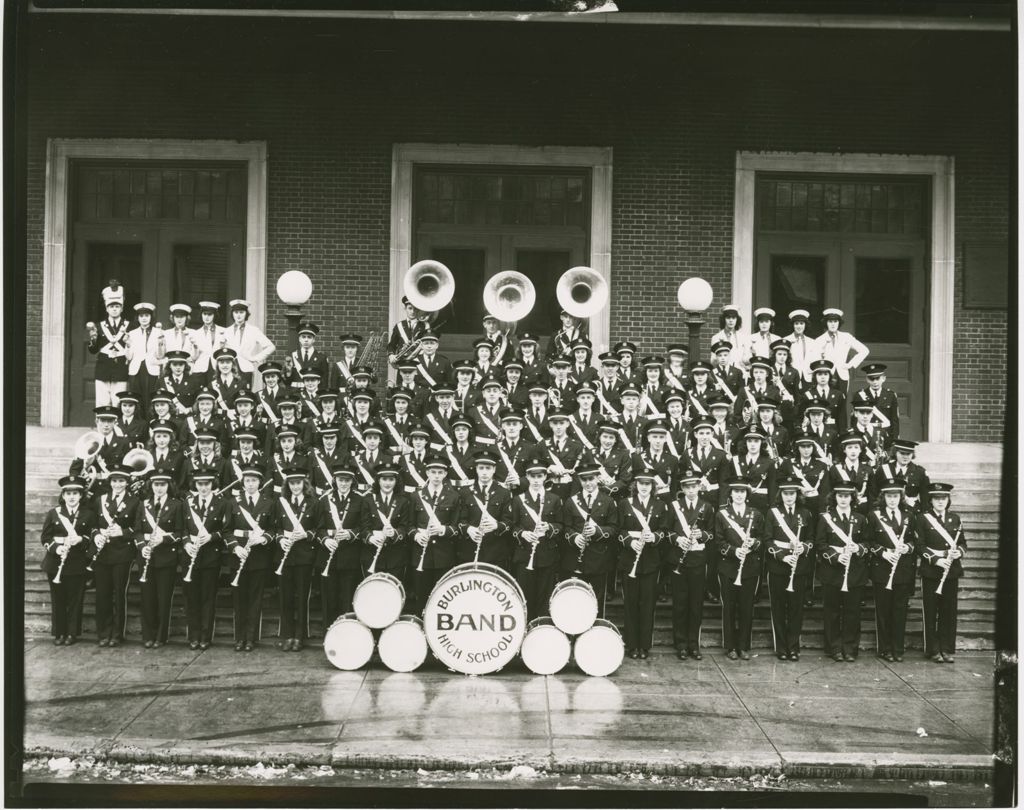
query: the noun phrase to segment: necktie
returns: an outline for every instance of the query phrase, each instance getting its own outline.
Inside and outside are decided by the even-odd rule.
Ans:
[[[250,495],[248,498],[248,501],[250,509],[255,508],[256,502],[255,497]]]
[[[702,463],[707,461],[707,451],[706,449],[702,449],[700,453],[700,459]]]
[[[787,511],[788,517],[792,518],[794,515],[794,510],[792,509],[788,509]]]
[[[588,510],[592,508],[593,504],[593,496],[589,494],[586,497],[586,505],[588,509]]]

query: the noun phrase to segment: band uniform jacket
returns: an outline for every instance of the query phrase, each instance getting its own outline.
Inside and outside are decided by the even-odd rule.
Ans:
[[[410,564],[417,568],[424,549],[414,540],[415,530],[427,528],[430,516],[429,505],[444,530],[442,535],[429,537],[423,564],[424,569],[439,569],[446,570],[455,564],[455,541],[458,535],[462,500],[459,490],[445,483],[435,497],[431,494],[429,488],[424,488],[411,495],[412,507],[412,521],[410,529]]]
[[[665,448],[657,459],[648,449],[633,456],[633,475],[643,471],[650,471],[655,477],[653,493],[662,499],[675,497],[678,462]]]
[[[446,414],[435,405],[431,405],[424,412],[423,426],[430,431],[429,444],[433,449],[438,450],[449,444],[454,443],[454,435],[450,421],[458,416],[458,411],[453,406]]]
[[[400,385],[387,387],[386,400],[388,404],[388,412],[393,414],[392,398],[394,394],[404,391],[411,397],[407,414],[418,421],[422,416],[430,396],[430,391],[426,386],[417,381],[413,386]]]
[[[739,570],[740,561],[735,552],[743,545],[743,537],[726,521],[726,515],[746,533],[749,532],[753,540],[742,568],[741,580],[749,580],[758,576],[761,568],[760,554],[756,553],[765,539],[765,519],[763,513],[749,504],[745,505],[744,514],[740,516],[730,502],[718,510],[715,517],[715,542],[721,558],[718,570],[720,576],[730,583],[734,581]]]
[[[401,319],[392,329],[387,347],[388,354],[396,354],[408,344],[420,337],[427,328],[425,320],[416,319],[411,321],[407,319]]]
[[[598,429],[600,418],[593,407],[590,412],[585,415],[578,409],[570,414],[570,422],[567,432],[575,438],[588,449],[596,448],[599,444]],[[581,438],[581,433],[586,439]]]
[[[187,459],[184,465],[184,490],[195,491],[194,478],[195,474],[201,472],[213,473],[216,477],[214,478],[214,492],[232,483],[236,478],[230,462],[227,458],[214,454],[205,458],[194,452]]]
[[[727,458],[731,458],[734,453],[734,446],[736,438],[739,432],[737,428],[729,426],[727,422],[714,423],[712,428],[711,445],[725,454]],[[740,451],[745,453],[745,447]]]
[[[581,337],[586,336],[580,327],[574,327],[568,330],[562,328],[552,336],[548,345],[546,356],[548,363],[557,358],[564,357],[571,359],[571,346],[574,341]]]
[[[640,393],[638,412],[648,418],[659,418],[665,415],[664,397],[672,393],[672,389],[664,386],[659,383],[651,383],[641,379],[636,386]],[[625,386],[631,384],[619,374]]]
[[[241,483],[241,474],[244,469],[254,467],[260,470],[266,475],[267,473],[267,458],[260,450],[254,450],[246,456],[239,450],[233,450],[228,457],[233,476]]]
[[[686,456],[689,465],[702,473],[702,480],[698,494],[698,498],[716,507],[722,496],[722,482],[728,461],[724,452],[709,445],[706,457],[701,459],[701,451],[699,447],[692,448]]]
[[[352,487],[346,497],[342,498],[334,486],[320,497],[321,525],[318,532],[320,540],[317,546],[314,565],[314,575],[321,575],[330,560],[329,572],[360,569],[363,550],[362,542],[366,520],[364,509],[364,500]],[[328,548],[324,544],[330,532],[332,537],[339,528],[353,532],[351,539],[340,540],[332,558]],[[333,516],[337,513],[337,522]]]
[[[868,552],[873,533],[869,530],[866,517],[856,511],[852,511],[849,517],[844,519],[840,518],[835,507],[831,507],[819,517],[815,533],[815,550],[821,563],[816,568],[816,576],[822,585],[840,586],[844,578],[844,565],[837,560],[843,549],[844,543],[835,533],[826,519],[826,514],[849,537],[858,548],[851,558],[848,580],[848,587],[857,587],[866,584],[868,580],[870,560]]]
[[[169,372],[162,377],[161,386],[172,396],[172,403],[171,414],[181,415],[192,409],[196,395],[202,386],[201,380],[197,377],[184,373],[177,379]]]
[[[522,533],[526,531],[534,531],[537,524],[526,505],[548,525],[533,554],[533,568],[547,568],[558,562],[563,529],[564,507],[562,500],[554,493],[544,492],[538,501],[529,490],[513,496],[511,507],[512,533],[514,548],[512,560],[514,564],[528,564],[531,556],[531,543],[523,538]]]
[[[714,366],[708,380],[708,386],[713,388],[726,398],[731,407],[744,385],[743,373],[733,365],[727,365],[724,370],[721,366]]]
[[[297,432],[296,450],[304,450],[312,446],[313,440],[312,427],[306,419],[297,419],[290,421],[286,421],[282,418],[273,430],[268,430],[268,455],[272,452],[280,452],[280,446],[276,437],[285,427]],[[340,433],[339,441],[344,437]]]
[[[838,425],[841,429],[845,408],[845,396],[839,391],[831,386],[824,392],[816,385],[804,391],[801,403],[803,412],[811,404],[821,405],[827,409],[825,424],[830,425]]]
[[[805,466],[801,461],[790,458],[785,460],[778,470],[778,477],[785,479],[791,475],[800,480],[802,487],[799,497],[802,504],[814,515],[819,514],[827,503],[831,491],[829,471],[830,467],[813,456]],[[812,490],[816,494],[807,494],[803,488],[805,484],[808,489]]]
[[[41,569],[51,577],[55,576],[60,566],[60,558],[57,552],[59,538],[67,538],[69,534],[60,516],[68,520],[81,538],[81,542],[70,547],[61,576],[80,576],[86,574],[86,568],[94,552],[94,547],[91,541],[100,526],[96,513],[82,501],[73,519],[66,506],[62,503],[47,512],[43,522],[41,533],[41,540],[44,550],[44,557],[40,565]]]
[[[640,559],[637,565],[637,575],[654,573],[660,568],[662,560],[662,542],[665,536],[669,508],[665,502],[652,494],[645,507],[637,495],[619,500],[618,531],[622,548],[618,555],[618,571],[631,572],[636,556],[630,542],[644,529],[636,512],[643,515],[655,537],[654,541],[646,543],[640,553]]]
[[[274,353],[276,347],[261,330],[250,321],[246,321],[241,327],[233,323],[225,328],[226,346],[236,351],[238,367],[242,373],[251,373],[269,357]]]
[[[95,561],[100,564],[113,565],[133,562],[135,558],[134,530],[138,518],[139,500],[126,494],[117,502],[108,492],[96,498],[93,510],[97,517],[97,529],[92,538],[94,542],[100,530],[109,528],[115,524],[121,528],[121,535],[107,538],[105,545],[95,556]]]
[[[426,451],[420,457],[415,451],[400,457],[399,465],[400,482],[404,492],[411,493],[427,484],[427,474],[426,463],[427,455]]]
[[[233,551],[235,545],[251,549],[245,564],[245,571],[255,571],[271,567],[277,546],[276,538],[281,528],[279,524],[276,506],[276,499],[267,488],[259,492],[254,506],[250,506],[248,498],[243,491],[237,492],[234,498],[228,501],[231,508],[231,531],[225,535],[225,548],[230,570],[236,571],[240,561]],[[264,534],[263,542],[254,544],[252,534],[253,528],[243,511],[253,519]]]
[[[563,508],[563,520],[564,534],[562,558],[562,570],[572,572],[579,565],[580,551],[575,542],[576,536],[582,533],[585,522],[585,515],[592,518],[597,528],[596,532],[586,543],[582,556],[582,575],[587,576],[604,574],[613,571],[618,549],[618,503],[605,493],[596,491],[592,505],[588,507],[585,492],[580,492],[564,499]]]
[[[172,495],[185,489],[187,481],[186,474],[186,458],[183,452],[176,450],[159,451],[155,448],[151,450],[154,458],[154,467],[169,472],[172,476],[170,491]]]
[[[192,542],[199,530],[193,515],[193,511],[203,526],[211,535],[211,539],[199,548],[194,567],[195,570],[219,567],[225,546],[224,535],[231,533],[232,509],[228,500],[218,495],[211,495],[209,506],[204,509],[200,507],[198,495],[190,495],[184,500],[186,532],[179,550],[182,570],[186,571],[191,563],[191,559],[184,547],[186,542]]]
[[[648,420],[645,418],[636,414],[629,414],[623,413],[618,425],[621,430],[619,437],[619,441],[621,441],[628,451],[632,448],[631,452],[638,452],[643,448],[644,428]],[[622,439],[622,434],[625,434],[626,440]],[[666,453],[668,453],[666,441]]]
[[[284,471],[291,467],[304,471],[308,478],[310,467],[308,455],[304,452],[296,451],[287,456],[282,452],[273,453],[269,461],[267,471],[273,478],[272,490],[276,493],[286,492],[285,483],[283,475]]]
[[[737,397],[733,405],[733,416],[737,423],[758,424],[758,413],[752,402],[759,402],[763,400],[768,400],[774,403],[778,409],[777,413],[781,413],[781,398],[777,388],[771,382],[770,377],[763,388],[758,388],[752,377],[748,384],[737,391]],[[749,415],[749,419],[744,417],[745,412]]]
[[[764,437],[763,446],[764,450],[772,460],[773,464],[779,466],[787,455],[789,455],[791,448],[790,436],[789,432],[785,427],[775,424],[774,420],[766,425],[760,422],[753,428]]]
[[[685,395],[685,391],[691,387],[692,381],[686,368],[681,365],[677,368],[673,368],[671,364],[663,369],[664,386],[666,394],[671,391],[674,391]]]
[[[591,365],[589,360],[582,365],[574,361],[569,370],[568,377],[569,382],[577,388],[585,383],[596,384],[600,383],[605,386],[606,393],[609,389],[603,380],[599,380],[600,375],[597,369]],[[616,379],[616,384],[614,388],[621,389],[621,384]]]
[[[780,411],[786,424],[792,424],[795,418],[803,415],[796,412],[797,404],[802,391],[802,378],[800,372],[788,363],[781,367],[773,364],[772,369],[772,374],[769,378],[769,384],[775,388],[780,400]]]
[[[598,483],[600,490],[617,500],[628,493],[633,477],[633,460],[631,455],[623,448],[617,444],[608,451],[598,449],[593,454],[594,460],[601,465],[607,475],[613,479],[610,484],[602,482]]]
[[[228,421],[219,414],[214,413],[207,418],[189,415],[182,420],[185,426],[186,432],[185,443],[191,447],[195,447],[195,436],[197,432],[202,431],[212,432],[215,436],[218,445],[224,450],[228,450],[230,433]]]
[[[871,404],[878,412],[872,411],[872,423],[886,430],[890,437],[899,437],[900,422],[897,396],[893,390],[883,386],[876,397],[870,387],[866,386],[858,391],[851,398],[851,427],[856,422],[852,412],[852,407],[859,404]],[[878,416],[880,412],[884,420]]]
[[[242,378],[235,373],[225,377],[215,373],[210,378],[209,388],[218,397],[215,401],[215,408],[224,420],[233,419],[234,415],[233,411],[235,398],[244,386]]]
[[[827,331],[814,340],[813,349],[815,360],[820,359],[831,361],[835,368],[835,374],[842,380],[848,380],[850,375],[849,369],[858,367],[869,354],[869,349],[849,332],[837,331],[833,339]]]
[[[560,383],[557,379],[552,381],[548,388],[548,395],[547,408],[561,408],[568,412],[572,412],[576,410],[577,406],[575,394],[575,386],[567,379],[564,384]]]
[[[514,384],[506,382],[506,393],[505,400],[508,406],[520,410],[525,409],[529,404],[529,399],[528,386],[524,386],[521,377],[518,382]]]
[[[467,417],[473,421],[473,434],[477,443],[484,445],[493,445],[502,435],[500,415],[502,409],[499,403],[492,410],[482,403],[470,408]]]
[[[250,414],[244,420],[240,417],[227,425],[227,446],[232,450],[238,450],[237,432],[250,431],[256,434],[256,440],[253,447],[258,451],[265,452],[268,439],[268,426],[265,421]]]
[[[536,355],[532,362],[528,362],[520,356],[518,359],[522,363],[523,368],[520,385],[528,389],[536,383],[547,386],[550,378],[545,364]]]
[[[303,539],[296,541],[284,561],[284,568],[313,565],[319,540],[319,532],[322,524],[321,505],[317,498],[309,494],[304,494],[300,505],[296,506],[292,494],[283,492],[276,498],[275,505],[276,515],[275,519],[280,533],[278,539],[282,538],[284,532],[291,531],[295,528],[281,500],[287,500],[306,535]],[[279,543],[275,551],[274,563],[280,564],[284,552]]]
[[[385,528],[381,516],[388,519],[396,532],[396,536],[385,541],[375,570],[390,569],[399,569],[407,565],[410,554],[414,499],[416,495],[405,495],[396,488],[385,503],[385,499],[379,491],[370,492],[363,496],[361,507],[363,515],[362,534],[363,540],[361,565],[367,570],[376,552],[376,548],[369,541],[370,532]],[[417,544],[416,550],[421,550]]]
[[[862,459],[858,461],[856,469],[850,467],[844,459],[830,468],[829,475],[829,490],[833,490],[838,485],[852,485],[857,488],[851,503],[852,507],[863,514],[866,512],[868,503],[874,498],[871,483],[871,467]]]
[[[161,364],[157,356],[157,335],[152,327],[145,328],[138,326],[127,333],[128,369],[129,376],[134,376],[144,369],[150,375],[156,377],[160,376],[161,370]]]
[[[127,337],[128,331],[128,323],[123,317],[115,324],[107,318],[97,323],[97,339],[88,344],[89,354],[97,355],[95,367],[95,379],[112,382],[126,382],[128,377]]]
[[[531,456],[531,447],[521,437],[514,445],[510,445],[504,438],[495,444],[495,451],[498,457],[494,478],[495,483],[514,492],[520,492],[525,490],[528,484],[525,471]],[[512,463],[513,470],[520,480],[517,486],[510,488],[505,483],[510,471],[506,459]]]
[[[149,441],[150,436],[148,422],[137,415],[130,422],[126,422],[123,418],[119,418],[116,424],[116,430],[120,430],[121,434],[127,439],[130,448],[145,448]]]
[[[429,389],[439,383],[447,383],[452,380],[452,364],[446,356],[436,353],[432,357],[422,353],[419,357],[416,369],[418,377]]]
[[[327,355],[314,346],[308,350],[309,354],[301,348],[294,350],[287,355],[285,370],[283,382],[286,386],[296,390],[304,389],[302,374],[310,372],[320,375],[320,390],[334,389],[333,364]]]
[[[512,494],[505,488],[492,481],[485,494],[479,482],[460,490],[462,498],[459,522],[460,535],[455,539],[459,558],[473,559],[476,553],[476,544],[468,535],[468,528],[479,526],[482,519],[481,503],[497,523],[497,528],[484,534],[479,553],[479,561],[492,564],[508,565],[510,556]]]
[[[138,564],[145,568],[146,562],[141,555],[141,549],[149,542],[152,529],[147,513],[155,520],[157,527],[166,533],[159,543],[153,548],[149,562],[150,568],[174,568],[178,561],[177,552],[181,538],[187,533],[185,519],[186,513],[181,500],[167,496],[158,510],[152,497],[141,502],[137,511],[137,520],[135,528],[135,541],[139,551]]]
[[[162,330],[163,348],[163,353],[170,351],[184,351],[188,353],[188,365],[192,366],[196,358],[196,347],[192,341],[192,329],[186,327],[180,330],[172,326]],[[166,360],[161,354],[161,358],[166,365]]]
[[[279,384],[272,389],[265,385],[260,391],[255,394],[256,400],[253,413],[258,414],[272,426],[276,427],[275,423],[281,418],[278,403],[289,393]]]
[[[677,420],[669,417],[666,420],[668,428],[668,438],[665,445],[669,452],[678,457],[685,453],[688,446],[696,443],[691,435],[688,423],[682,418]]]
[[[128,438],[111,433],[108,437],[104,438],[99,449],[88,468],[85,465],[85,460],[75,457],[69,467],[69,474],[86,476],[93,471],[96,475],[95,481],[89,488],[94,494],[108,490],[106,479],[107,474],[112,467],[119,465],[130,448]]]
[[[548,410],[547,405],[535,410],[532,405],[524,410],[524,425],[521,431],[521,438],[531,444],[535,444],[551,437],[551,431],[546,421]]]
[[[210,329],[205,326],[193,329],[189,332],[195,343],[195,354],[191,370],[193,374],[205,376],[217,369],[213,359],[213,353],[220,349],[222,340],[225,339],[225,328],[214,323]]]
[[[383,442],[389,453],[396,455],[406,451],[410,445],[409,438],[409,433],[413,426],[419,424],[419,417],[411,417],[408,413],[401,416],[393,415],[383,417],[382,422],[384,429]],[[344,439],[347,428],[343,423],[340,438]],[[351,443],[347,440],[343,442],[339,441],[339,447],[343,444],[347,447]]]
[[[596,392],[595,401],[593,407],[598,413],[613,419],[622,410],[621,393],[627,385],[616,376],[613,381],[598,378],[596,369],[589,367],[593,374],[593,380],[582,380],[578,383],[577,387],[585,382],[591,382]],[[573,375],[579,372],[577,368],[573,368],[570,372],[570,380],[574,379]]]
[[[746,480],[752,486],[748,498],[748,503],[759,509],[766,508],[769,503],[774,502],[775,494],[776,468],[766,453],[762,452],[753,462],[745,452],[741,455],[734,455],[731,461],[724,467],[721,478],[720,501],[724,505],[729,499],[729,485],[735,480]]]
[[[458,488],[470,485],[475,479],[474,456],[477,449],[471,442],[461,445],[457,442],[440,452],[446,457],[449,463],[448,483]]]
[[[916,515],[916,552],[920,559],[920,572],[922,579],[937,580],[943,576],[943,568],[937,564],[938,560],[948,556],[950,549],[950,544],[928,519],[929,515],[938,522],[949,536],[951,540],[955,540],[957,547],[964,556],[967,548],[966,538],[962,530],[962,523],[959,515],[947,509],[941,521],[933,510]],[[962,557],[954,560],[946,580],[955,580],[963,574]]]
[[[477,385],[471,382],[464,384],[458,384],[454,386],[454,406],[456,410],[465,415],[470,416],[474,407],[482,402],[482,396],[480,390]]]
[[[866,430],[861,430],[858,426],[852,429],[863,437],[864,447],[862,456],[873,468],[887,460],[890,441],[888,431],[882,428],[870,424]]]
[[[930,508],[930,499],[928,494],[931,484],[928,474],[922,466],[912,461],[905,467],[901,469],[895,460],[884,462],[876,467],[873,476],[874,489],[877,493],[884,481],[891,478],[901,482],[908,488],[916,487],[918,494],[914,503],[908,502],[906,507],[916,512],[925,511]]]
[[[884,527],[888,527],[898,539],[902,536],[902,542],[909,547],[908,551],[902,554],[898,561],[893,581],[894,585],[914,584],[916,576],[916,564],[917,556],[915,551],[916,541],[913,511],[903,508],[899,509],[900,521],[895,521],[890,518],[888,509],[883,502],[879,508],[871,511],[868,517],[868,530],[871,534],[870,549],[872,555],[870,576],[873,583],[885,587],[892,571],[892,564],[883,558],[882,553],[895,549],[895,543]]]
[[[792,571],[792,566],[783,559],[792,553],[792,541],[782,525],[783,522],[791,533],[805,546],[797,561],[797,576],[811,575],[813,568],[815,533],[816,528],[813,515],[809,509],[796,505],[791,516],[782,504],[768,510],[766,519],[767,567],[769,573],[789,576]]]
[[[349,455],[336,447],[333,453],[328,455],[323,450],[316,448],[311,449],[307,455],[309,462],[309,477],[314,488],[314,492],[319,496],[334,487],[334,478],[331,469],[332,464],[344,463]]]
[[[564,468],[570,471],[574,470],[580,460],[583,453],[583,445],[571,437],[564,438],[559,448],[559,443],[553,437],[537,445],[534,455],[538,462],[552,467],[556,458]],[[548,480],[552,485],[565,484],[575,484],[574,474],[558,475],[549,472]]]
[[[694,506],[690,506],[684,496],[676,500],[668,502],[667,510],[666,537],[663,556],[666,562],[674,567],[680,566],[685,569],[692,568],[704,568],[707,560],[707,554],[716,552],[714,539],[716,508],[706,501],[697,498]],[[684,554],[678,543],[679,536],[684,534],[682,524],[678,517],[681,511],[691,531],[699,529],[702,534]]]
[[[358,348],[357,355],[351,362],[343,356],[332,364],[329,371],[330,375],[329,378],[321,380],[321,385],[344,394],[353,383],[353,373],[355,368],[358,364]]]
[[[812,425],[808,425],[806,432],[815,442],[814,457],[827,464],[831,464],[831,459],[837,457],[837,446],[836,446],[838,435],[836,428],[830,425],[823,424],[819,430]]]

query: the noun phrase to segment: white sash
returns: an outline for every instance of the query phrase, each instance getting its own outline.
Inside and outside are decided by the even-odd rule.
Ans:
[[[603,384],[599,383],[595,388],[596,393],[602,409],[608,411],[610,415],[618,417],[619,413],[610,404],[605,397],[603,391]]]
[[[352,458],[355,462],[366,483],[371,487],[374,485],[374,478],[360,461],[358,454],[353,454]]]
[[[633,512],[645,533],[651,533],[651,527],[648,518],[632,503],[629,504]],[[648,507],[652,509],[652,506]]]
[[[329,487],[333,479],[331,474],[323,458],[315,448],[313,454]]]
[[[898,546],[900,542],[895,532],[887,522],[883,518],[881,512],[876,510],[875,513],[879,523],[892,542],[894,547]]]
[[[520,499],[525,509],[537,526],[542,522],[542,512],[543,506],[541,503],[541,512],[535,511],[527,502],[526,493],[520,494]]]
[[[544,441],[539,431],[537,426],[533,422],[530,417],[526,417],[526,422],[532,433],[537,443]]]
[[[700,402],[694,396],[692,392],[687,392],[688,397],[693,405],[694,405],[700,416],[704,417],[708,416],[708,412]]]
[[[404,457],[407,467],[418,487],[422,487],[426,486],[427,482],[418,472],[415,467],[411,454]]]
[[[688,536],[691,534],[692,530],[678,501],[673,499],[672,503],[678,519],[683,533]]]
[[[64,515],[57,511],[57,516],[68,535],[68,537],[76,537],[81,535],[79,533],[75,528],[72,522]]]
[[[303,529],[301,525],[300,519],[295,513],[288,499],[282,496],[279,500],[283,507],[286,515],[293,525],[293,531],[302,531]]]
[[[418,372],[419,371],[429,385],[433,387],[437,385],[436,380],[431,376],[422,363],[417,365]]]
[[[949,545],[950,549],[956,548],[956,543],[954,539],[942,525],[942,524],[938,522],[932,513],[926,512],[924,516],[935,530],[945,541]]]
[[[311,398],[303,398],[303,403],[311,410],[314,415],[315,420],[321,418],[321,413],[319,409]]]
[[[777,507],[773,507],[771,511],[776,519],[776,521],[788,538],[791,544],[799,542],[798,534],[794,533],[788,525],[784,516]]]
[[[451,462],[452,468],[461,481],[471,480],[470,479],[454,454],[452,445],[445,445],[446,452]]]
[[[625,448],[631,454],[636,452],[636,448],[629,439],[623,427],[617,428],[617,432],[622,441]]]
[[[668,382],[669,382],[671,386],[679,390],[684,391],[686,390],[682,382],[676,374],[666,367],[664,373]]]
[[[359,442],[361,446],[365,449],[365,442],[360,432],[356,427],[354,423],[350,420],[346,419],[345,422],[350,431],[355,439]]]
[[[735,402],[736,396],[729,388],[721,377],[716,374],[713,374],[716,382],[716,386],[728,396],[731,402]]]
[[[344,360],[340,360],[336,362],[336,364],[339,370],[345,379],[345,380],[350,382],[354,379],[350,371],[349,371],[347,362]]]
[[[592,451],[595,449],[594,445],[589,439],[576,421],[574,413],[569,415],[569,420],[581,442],[586,448]]]
[[[265,398],[261,395],[260,397],[261,405],[268,417],[268,420],[275,425],[280,421]]]
[[[242,497],[243,498],[247,496],[243,493],[238,493],[239,500],[238,507],[243,517],[249,525],[252,530],[258,532],[262,531],[257,521],[241,502]]]
[[[851,517],[851,533],[847,534],[833,521],[831,516],[825,511],[822,516],[833,532],[839,539],[843,541],[845,547],[853,544],[852,535],[853,531],[852,514]]]
[[[449,446],[453,444],[451,437],[447,433],[439,424],[434,414],[430,413],[427,416],[427,420],[444,443],[445,445]]]
[[[403,342],[404,343],[408,344],[411,340],[405,328],[403,321],[400,321],[396,324]]]
[[[738,525],[732,518],[725,509],[721,509],[720,513],[728,524],[736,533],[742,542],[746,542],[748,538],[747,532]]]
[[[500,429],[496,426],[483,409],[478,407],[477,411],[480,419],[485,425],[495,436],[500,437],[501,433]]]

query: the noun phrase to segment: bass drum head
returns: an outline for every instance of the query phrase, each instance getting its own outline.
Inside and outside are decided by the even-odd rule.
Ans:
[[[591,628],[580,635],[575,641],[573,652],[575,663],[585,674],[600,677],[610,675],[618,669],[624,657],[624,646],[620,632],[614,624],[604,619],[598,619]]]
[[[391,670],[397,672],[411,672],[419,668],[427,658],[428,646],[421,619],[413,615],[402,615],[399,619],[381,632],[378,643],[378,652],[383,663]]]
[[[325,634],[323,646],[328,660],[335,667],[342,670],[353,670],[361,668],[368,664],[373,654],[374,642],[372,631],[356,617],[355,613],[346,613],[334,621]]]
[[[571,656],[571,644],[567,635],[555,626],[550,617],[541,617],[531,621],[527,626],[527,631],[521,649],[521,656],[524,663],[531,672],[540,675],[551,675],[563,670]]]
[[[555,586],[549,601],[549,608],[552,619],[557,628],[569,635],[578,635],[592,627],[598,615],[598,602],[593,589],[584,579],[570,578],[559,583]]]
[[[358,619],[371,629],[383,629],[398,619],[404,606],[405,598],[405,590],[399,579],[385,572],[379,572],[366,577],[357,587],[353,597],[353,609]]]

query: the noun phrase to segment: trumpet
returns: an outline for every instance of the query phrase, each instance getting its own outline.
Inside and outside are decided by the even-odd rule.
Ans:
[[[799,544],[798,548],[794,553],[796,558],[793,563],[790,578],[786,589],[789,593],[794,591],[795,576],[799,562],[799,558],[802,554],[804,546],[799,540],[803,523],[801,515],[797,515],[797,541]]]
[[[748,523],[740,548],[748,553],[753,543],[752,533],[753,514],[752,511],[748,519]],[[738,587],[741,586],[741,581],[742,573],[745,561],[747,555],[740,559],[738,567],[737,574],[733,584]]]

